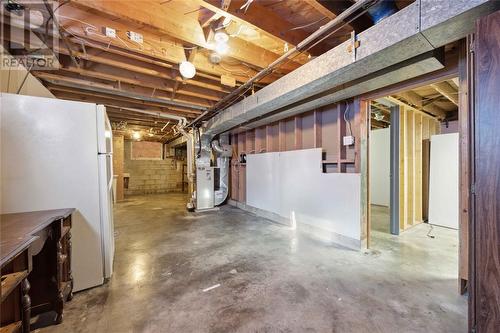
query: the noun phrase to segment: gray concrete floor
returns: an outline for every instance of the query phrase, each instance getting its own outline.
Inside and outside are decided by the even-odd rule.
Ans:
[[[116,249],[115,272],[109,284],[75,294],[74,300],[66,304],[64,321],[61,325],[44,328],[40,332],[312,332],[466,332],[466,299],[457,293],[457,232],[448,229],[433,228],[434,239],[427,237],[428,225],[417,226],[397,237],[381,232],[373,231],[373,250],[354,251],[320,243],[283,226],[277,225],[232,207],[225,206],[218,212],[199,214],[187,213],[184,208],[185,196],[176,194],[134,197],[116,206]],[[217,284],[221,286],[206,292],[202,290]]]

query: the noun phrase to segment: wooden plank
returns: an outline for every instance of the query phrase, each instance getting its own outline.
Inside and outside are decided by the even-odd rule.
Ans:
[[[438,92],[445,97],[451,102],[457,106],[459,106],[458,92],[448,83],[445,81],[446,82],[442,82],[431,84],[431,87],[435,89]]]
[[[359,111],[359,122],[358,122],[360,130],[359,134],[360,148],[359,152],[360,160],[359,169],[361,180],[361,219],[360,223],[361,237],[362,242],[366,243],[366,247],[370,248],[371,243],[370,236],[370,229],[371,221],[370,210],[369,171],[369,152],[370,114],[370,105],[369,101],[356,99],[354,100],[354,104]]]
[[[302,117],[300,116],[296,116],[294,119],[295,124],[294,125],[294,149],[302,149]]]
[[[469,213],[470,166],[470,146],[469,142],[470,126],[471,122],[469,110],[469,70],[468,66],[470,59],[466,40],[459,41],[459,81],[458,85],[459,89],[459,106],[458,110],[459,126],[459,162],[460,187],[459,196],[459,277],[460,281],[459,286],[459,291],[462,295],[466,292],[469,275],[469,222],[470,218]]]
[[[16,321],[16,322],[9,324],[5,326],[0,327],[0,333],[16,333],[21,332],[22,324],[22,322],[20,321]]]
[[[406,123],[407,125],[406,109],[404,106],[400,106],[399,110],[400,114],[400,127],[399,140],[400,144],[399,149],[399,204],[400,204],[399,211],[400,231],[404,231],[407,227],[407,204],[406,206],[407,198],[407,178],[406,180],[407,168],[406,157],[407,151],[406,140],[407,142]]]
[[[113,17],[122,21],[127,21],[138,26],[147,28],[156,33],[161,33],[166,34],[187,43],[209,49],[214,47],[208,44],[206,40],[202,29],[197,19],[163,7],[159,3],[149,2],[147,7],[142,2],[130,1],[124,2],[101,0],[71,0],[71,4],[77,5],[78,7],[91,10],[97,13],[104,14]],[[250,43],[237,37],[233,37],[228,42],[229,48],[227,56],[262,68],[266,67],[280,56],[279,55]],[[283,66],[283,69],[290,71],[300,66],[295,62],[291,62]]]
[[[256,128],[255,132],[256,140],[255,147],[256,153],[262,153],[266,151],[266,127],[264,126],[262,127]]]
[[[430,140],[427,138],[422,141],[422,218],[424,221],[428,221],[429,203],[429,181],[430,159]]]
[[[245,146],[246,144],[246,148],[247,154],[254,154],[255,152],[255,130],[249,130],[245,132],[246,141]]]
[[[322,115],[321,111],[315,110],[313,114],[314,120],[313,130],[314,134],[314,148],[318,148],[322,147],[322,119],[321,115]]]
[[[278,143],[278,151],[286,151],[286,124],[285,120],[283,120],[279,121]]]
[[[407,222],[407,226],[412,226],[415,220],[414,209],[414,199],[415,201],[414,192],[415,177],[414,170],[414,137],[415,139],[414,130],[414,119],[415,113],[410,110],[406,112],[406,159],[405,163],[406,165],[406,190]]]
[[[475,332],[497,332],[500,325],[500,310],[499,306],[500,292],[500,208],[499,200],[500,192],[500,135],[499,131],[500,117],[498,110],[500,103],[500,47],[500,10],[496,12],[480,19],[476,24],[476,38],[474,58],[476,62],[475,69],[475,94],[473,115],[475,132],[474,143],[474,165],[471,173],[474,177],[474,233],[471,237],[474,241],[474,283],[473,304],[475,304]]]
[[[28,273],[25,269],[24,271],[16,272],[2,275],[1,280],[1,302],[3,302],[12,291],[20,284],[23,279],[27,277]]]
[[[421,114],[414,114],[415,121],[414,130],[414,180],[415,178],[414,187],[414,224],[417,224],[423,222],[422,211],[422,175],[423,177],[422,168],[422,122],[423,118]]]
[[[265,146],[266,152],[271,152],[273,151],[272,142],[272,126],[270,125],[266,125],[265,130],[266,128],[266,138],[265,143],[266,141],[266,148]]]
[[[262,31],[272,38],[277,39],[282,43],[289,42],[290,48],[296,45],[309,36],[309,34],[302,30],[298,29],[293,29],[297,27],[259,2],[255,2],[250,5],[246,11],[240,10],[240,7],[246,3],[246,0],[232,0],[226,10],[220,9],[220,0],[205,0],[200,2],[201,5],[213,11],[218,12],[230,17],[240,24],[248,25],[257,30]]]
[[[135,54],[139,54],[168,62],[174,65],[179,64],[185,57],[182,43],[177,42],[174,38],[169,38],[163,34],[156,34],[145,30],[141,28],[135,28],[134,31],[141,33],[147,42],[137,47],[127,40],[126,32],[130,29],[130,25],[106,18],[100,15],[95,15],[76,8],[72,6],[60,6],[57,11],[59,20],[67,31],[81,39],[88,41],[94,45],[102,43],[108,49],[107,52],[113,52],[115,48],[131,56]],[[197,69],[197,76],[206,73],[219,76],[228,72],[219,65],[210,63],[206,55],[197,53],[192,61]],[[103,36],[97,33],[85,33],[84,27],[78,22],[80,21],[96,27],[110,27],[114,28],[119,38],[111,39]],[[249,71],[248,67],[236,64],[231,66],[236,73],[240,72],[244,73]],[[240,82],[245,82],[249,77],[237,74],[233,76]],[[251,76],[257,72],[249,70]]]

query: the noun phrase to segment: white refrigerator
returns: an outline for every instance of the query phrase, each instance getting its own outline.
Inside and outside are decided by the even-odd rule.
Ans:
[[[1,93],[0,98],[1,155],[0,212],[7,213],[64,208],[77,208],[73,216],[72,239],[72,272],[74,279],[74,292],[100,285],[112,275],[114,250],[113,201],[112,183],[113,179],[112,160],[112,135],[110,123],[104,106],[93,104],[55,99],[7,94]]]

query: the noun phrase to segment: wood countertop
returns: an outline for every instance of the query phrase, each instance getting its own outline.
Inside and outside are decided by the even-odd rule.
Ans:
[[[72,214],[76,210],[73,208],[50,210],[5,214],[0,215],[0,256],[1,254],[0,266],[3,266],[20,252],[27,248],[31,243],[37,239],[36,233],[42,230],[56,220],[63,219]]]

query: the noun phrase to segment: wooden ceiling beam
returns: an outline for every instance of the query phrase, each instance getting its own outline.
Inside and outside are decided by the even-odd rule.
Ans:
[[[226,10],[222,9],[220,0],[204,0],[200,1],[200,5],[212,11],[231,18],[240,24],[244,24],[249,25],[256,29],[262,30],[271,36],[278,39],[282,42],[291,44],[290,47],[295,46],[310,35],[302,30],[293,30],[296,26],[262,5],[258,2],[252,2],[246,11],[240,10],[240,7],[246,3],[246,0],[232,0]]]
[[[182,109],[177,107],[167,107],[153,103],[149,103],[138,100],[131,100],[109,95],[92,93],[84,91],[68,89],[63,87],[53,86],[46,87],[57,96],[56,97],[64,99],[78,100],[98,104],[113,106],[117,108],[125,108],[150,109],[159,112],[169,113],[186,117],[195,117],[200,114],[199,111]]]
[[[121,84],[119,88],[112,85],[109,85],[98,83],[83,79],[79,79],[65,76],[56,75],[49,72],[34,72],[34,75],[38,78],[46,82],[56,85],[60,85],[69,84],[81,86],[82,88],[97,88],[104,89],[109,92],[124,93],[129,93],[138,96],[143,95],[145,99],[152,97],[166,100],[171,100],[164,91],[136,85]],[[206,99],[195,98],[191,97],[184,97],[182,98],[178,98],[172,101],[192,104],[193,106],[210,107],[213,103],[207,103]]]
[[[140,28],[133,30],[143,34],[145,43],[139,47],[128,40],[126,32],[131,29],[129,25],[84,11],[73,6],[63,6],[58,9],[57,13],[60,15],[59,20],[64,29],[75,36],[88,42],[98,43],[101,47],[108,48],[108,52],[115,52],[115,50],[121,50],[132,57],[136,54],[140,54],[155,59],[160,59],[171,63],[176,66],[184,59],[184,49],[182,43],[177,42],[172,38],[170,41],[165,34],[155,34]],[[224,74],[229,74],[220,65],[211,63],[206,54],[199,52],[192,60],[197,70],[197,75],[201,76],[205,73],[219,77]],[[104,27],[110,27],[116,30],[117,38],[109,38],[100,33]],[[233,65],[237,71],[247,72],[248,67],[241,65]],[[238,82],[244,82],[249,78],[239,75],[233,75]]]
[[[82,76],[89,78],[93,78],[106,81],[120,83],[120,84],[125,83],[133,85],[140,85],[154,89],[154,88],[166,91],[171,92],[175,83],[180,83],[180,91],[186,95],[190,96],[194,96],[211,100],[216,101],[225,96],[226,92],[222,92],[185,84],[179,81],[173,82],[160,78],[138,74],[132,72],[119,70],[115,68],[100,64],[94,65],[92,69],[79,69],[75,67],[69,67],[61,68],[60,71]]]
[[[395,97],[392,96],[386,97],[388,100],[396,104],[411,108],[412,109],[421,112],[429,114],[441,120],[446,118],[446,112],[442,109],[434,105],[420,106],[418,105],[422,105],[422,97],[415,93],[411,91],[412,92],[403,93],[399,94]],[[398,98],[402,98],[406,101],[403,101]],[[408,100],[409,97],[412,100]]]
[[[96,13],[104,14],[119,20],[124,20],[153,31],[157,33],[165,34],[172,36],[181,41],[208,49],[212,49],[214,46],[209,45],[205,39],[202,29],[198,21],[189,16],[162,7],[158,2],[130,1],[82,0],[70,0],[71,4],[83,9],[90,10]],[[233,37],[228,41],[229,49],[227,56],[256,66],[262,68],[266,67],[280,56],[279,55],[237,37]],[[291,62],[283,66],[283,70],[290,71],[297,68],[301,65],[295,62]]]
[[[86,54],[81,52],[72,52],[75,54],[81,59],[91,62],[97,63],[113,67],[122,70],[130,71],[136,73],[173,81],[179,81],[191,85],[216,91],[228,91],[219,85],[214,84],[192,79],[183,81],[181,78],[174,76],[167,71],[145,65],[137,64],[133,64],[115,59],[111,56]],[[69,55],[69,52],[63,48],[58,48],[57,52],[65,55]],[[84,68],[91,68],[93,67],[87,64]]]
[[[453,88],[450,84],[445,81],[443,82],[442,82],[431,84],[432,89],[433,88],[439,93],[445,97],[451,102],[457,106],[458,107],[459,106],[458,95],[458,91]]]

